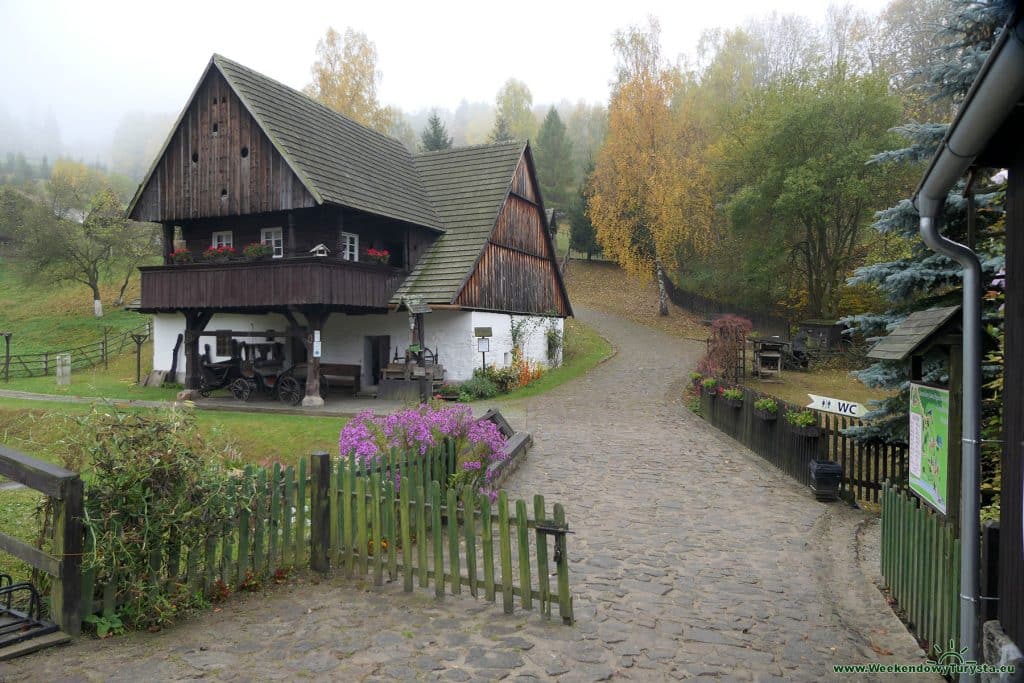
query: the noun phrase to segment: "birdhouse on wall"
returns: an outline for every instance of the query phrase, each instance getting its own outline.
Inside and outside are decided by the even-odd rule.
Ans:
[[[325,244],[321,243],[310,249],[309,253],[315,256],[321,257],[325,257],[330,254],[330,250]]]

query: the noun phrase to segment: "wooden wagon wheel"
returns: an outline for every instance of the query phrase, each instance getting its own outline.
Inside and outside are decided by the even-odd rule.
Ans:
[[[293,375],[284,375],[278,379],[276,392],[279,400],[284,403],[292,405],[297,405],[302,401],[303,393],[301,384]]]
[[[235,399],[241,401],[248,401],[251,395],[253,388],[252,382],[246,378],[243,377],[235,379],[230,386],[230,390]]]

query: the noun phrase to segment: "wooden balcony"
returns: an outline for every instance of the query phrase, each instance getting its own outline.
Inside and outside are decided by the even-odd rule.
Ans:
[[[141,310],[150,312],[191,309],[253,310],[294,306],[323,306],[335,308],[355,308],[384,309],[407,274],[403,270],[384,265],[354,262],[325,257],[300,257],[258,261],[242,260],[219,263],[197,263],[141,267]]]

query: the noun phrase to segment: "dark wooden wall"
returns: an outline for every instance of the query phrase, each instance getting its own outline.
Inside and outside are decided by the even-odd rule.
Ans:
[[[543,225],[542,208],[533,201],[537,198],[525,159],[517,167],[512,185],[512,192],[501,209],[494,230],[477,266],[454,303],[471,308],[522,313],[569,315],[570,308],[560,286],[556,260]]]
[[[213,67],[201,84],[143,191],[131,217],[137,220],[160,222],[200,217],[237,215],[315,206],[314,200],[272,145],[218,71]],[[241,156],[244,148],[248,156]]]
[[[212,244],[212,232],[228,230],[232,232],[234,248],[240,253],[245,245],[260,240],[261,229],[265,227],[282,227],[286,256],[306,256],[310,249],[319,244],[325,244],[336,256],[339,252],[340,232],[346,232],[358,234],[360,253],[369,248],[388,249],[392,254],[391,265],[411,269],[437,236],[433,232],[387,218],[333,206],[322,206],[288,212],[277,212],[247,216],[232,216],[181,222],[182,234],[187,246],[197,258]]]
[[[999,619],[1003,627],[1018,645],[1024,645],[1024,522],[1022,515],[1024,492],[1024,393],[1024,156],[1019,156],[1011,167],[1007,195],[1007,224],[1004,380],[1005,386],[1003,409],[1004,439],[1002,469],[1000,540]]]

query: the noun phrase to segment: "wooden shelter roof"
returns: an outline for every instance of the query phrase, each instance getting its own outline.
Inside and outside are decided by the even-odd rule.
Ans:
[[[937,334],[960,312],[960,305],[948,307],[934,308],[912,313],[902,322],[894,328],[890,334],[877,342],[868,353],[867,357],[878,360],[905,360]]]

